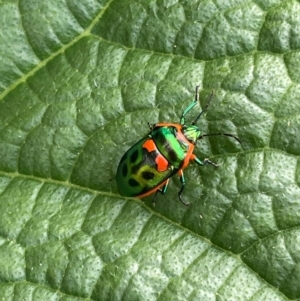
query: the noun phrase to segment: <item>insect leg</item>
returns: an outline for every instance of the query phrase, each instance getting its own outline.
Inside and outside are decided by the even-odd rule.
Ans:
[[[182,185],[178,193],[179,200],[185,205],[188,206],[189,204],[189,202],[186,202],[182,199],[181,195],[184,189],[185,185],[185,180],[184,175],[182,170],[181,169],[178,173],[180,177],[180,180]]]
[[[212,165],[216,167],[220,166],[219,165],[213,162],[208,159],[207,158],[202,161],[194,155],[192,155],[191,158],[193,160],[199,165],[203,166],[208,164]]]
[[[152,205],[155,206],[155,201],[159,192],[160,193],[163,195],[166,193],[168,186],[169,182],[169,178],[162,187],[157,190],[154,196],[152,201]]]

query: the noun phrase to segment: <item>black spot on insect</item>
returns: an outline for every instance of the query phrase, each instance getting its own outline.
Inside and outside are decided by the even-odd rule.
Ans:
[[[169,148],[171,149],[168,149],[168,154],[170,158],[171,161],[176,162],[178,159],[178,157],[176,153],[173,149]]]
[[[166,137],[163,135],[159,135],[158,134],[157,139],[160,145],[166,145],[167,143]]]
[[[128,172],[127,164],[126,163],[123,165],[122,172],[123,177],[127,177],[126,176]]]
[[[131,155],[130,159],[131,163],[133,163],[137,160],[138,156],[138,150],[135,150]]]
[[[140,167],[139,164],[137,165],[135,165],[131,167],[131,174],[134,175],[138,173]]]
[[[130,178],[128,182],[131,187],[135,187],[140,185],[139,184],[135,179],[131,178]]]
[[[142,177],[146,180],[150,180],[154,178],[155,174],[151,172],[147,171],[143,171],[145,172],[142,172]]]

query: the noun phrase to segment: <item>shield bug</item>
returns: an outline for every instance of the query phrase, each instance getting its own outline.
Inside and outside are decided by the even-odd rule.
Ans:
[[[208,159],[200,160],[193,152],[197,141],[205,137],[215,135],[220,135],[232,137],[241,143],[240,139],[232,134],[224,133],[216,133],[202,134],[199,128],[196,124],[199,119],[207,109],[210,102],[213,96],[212,92],[205,107],[190,125],[185,124],[185,115],[192,110],[199,101],[199,88],[197,85],[194,100],[183,112],[180,119],[180,123],[159,123],[152,125],[149,124],[150,132],[131,147],[122,157],[118,166],[116,178],[118,190],[122,196],[142,198],[156,192],[152,202],[154,203],[158,193],[165,194],[168,188],[169,180],[174,174],[178,174],[180,178],[181,187],[178,193],[178,197],[183,204],[188,205],[190,204],[182,199],[182,193],[186,183],[183,171],[188,165],[191,160],[197,164],[202,166],[209,164],[217,167],[218,165]]]

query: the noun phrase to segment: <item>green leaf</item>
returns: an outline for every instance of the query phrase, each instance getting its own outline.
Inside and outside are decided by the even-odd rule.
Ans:
[[[300,140],[298,132],[300,124],[300,4],[294,0],[245,1],[101,0],[47,1],[0,1],[0,300],[60,300],[64,301],[97,300],[300,300],[300,170],[299,166]],[[164,197],[159,195],[154,208],[151,196],[142,200],[121,197],[117,191],[115,177],[118,163],[124,152],[149,131],[147,122],[178,122],[181,112],[193,101],[196,84],[200,86],[200,102],[186,118],[191,120],[204,108],[212,91],[216,93],[206,115],[198,123],[203,133],[226,132],[236,135],[243,141],[242,147],[232,138],[214,136],[201,140],[195,150],[197,157],[210,159],[221,166],[199,167],[192,163],[185,171],[186,187],[182,195],[191,206],[184,206],[176,197],[181,185],[177,176],[173,177],[168,191]]]

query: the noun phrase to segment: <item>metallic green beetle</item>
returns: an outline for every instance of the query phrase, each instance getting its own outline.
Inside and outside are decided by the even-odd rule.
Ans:
[[[199,86],[196,87],[195,99],[183,112],[180,119],[180,124],[174,123],[161,123],[150,125],[150,132],[135,144],[123,155],[118,166],[116,178],[118,190],[122,196],[142,198],[156,192],[152,202],[154,203],[158,193],[165,194],[168,186],[170,177],[177,173],[180,177],[181,187],[178,193],[178,197],[183,204],[188,205],[190,204],[184,201],[181,196],[185,186],[185,180],[183,171],[188,165],[191,160],[202,166],[208,164],[219,166],[208,159],[201,160],[193,153],[196,142],[204,137],[215,135],[223,135],[231,137],[241,143],[240,139],[231,134],[221,133],[201,134],[199,127],[195,125],[201,116],[206,110],[212,98],[213,92],[210,96],[205,108],[190,125],[185,125],[185,115],[199,102]]]

